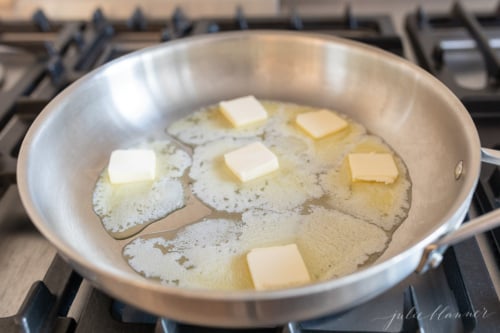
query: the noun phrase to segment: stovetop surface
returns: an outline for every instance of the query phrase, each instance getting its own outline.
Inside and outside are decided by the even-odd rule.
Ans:
[[[32,20],[0,21],[0,180],[0,283],[0,331],[96,332],[151,332],[163,330],[170,332],[225,332],[234,330],[195,327],[158,318],[115,300],[93,288],[56,255],[55,250],[35,229],[22,207],[17,190],[15,175],[17,156],[23,138],[30,124],[47,103],[61,90],[89,71],[115,58],[141,48],[189,36],[238,29],[281,29],[329,33],[371,44],[415,61],[438,77],[446,66],[443,82],[450,79],[450,72],[459,67],[462,82],[472,82],[470,77],[492,76],[494,84],[496,77],[486,73],[480,52],[473,49],[474,43],[463,24],[477,15],[454,7],[443,14],[414,9],[403,14],[388,9],[380,14],[359,14],[350,6],[344,6],[342,11],[326,15],[299,15],[297,9],[279,17],[247,17],[242,9],[235,9],[235,17],[191,19],[179,8],[167,19],[149,19],[139,8],[124,20],[111,20],[99,9],[87,20],[58,21],[49,19],[43,11],[34,12]],[[462,242],[447,251],[443,265],[424,275],[413,275],[377,298],[343,314],[277,327],[246,330],[252,332],[495,332],[500,328],[500,304],[496,289],[500,279],[498,268],[500,259],[498,230]],[[484,147],[500,148],[500,105],[485,99],[490,94],[494,100],[500,95],[492,83],[479,93],[468,87],[459,87],[456,93],[469,107]],[[473,217],[500,207],[500,169],[485,164],[469,215]],[[450,39],[447,30],[470,57],[457,57],[458,44],[445,44]],[[477,14],[478,19],[488,17],[488,25],[496,19],[490,14]],[[486,34],[494,39],[497,28],[493,27]],[[434,33],[430,22],[440,28]],[[424,30],[417,36],[410,30]],[[459,33],[452,29],[459,24]]]

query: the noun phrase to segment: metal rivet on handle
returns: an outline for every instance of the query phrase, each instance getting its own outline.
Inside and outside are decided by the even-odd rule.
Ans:
[[[463,162],[462,160],[458,162],[455,168],[455,177],[457,181],[461,176],[463,172]]]
[[[437,252],[434,252],[430,255],[429,262],[430,267],[434,268],[434,269],[438,267],[443,260],[443,255]]]

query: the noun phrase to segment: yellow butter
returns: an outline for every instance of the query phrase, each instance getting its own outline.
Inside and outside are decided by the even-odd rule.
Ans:
[[[154,150],[140,149],[134,149],[122,150],[114,150],[111,154],[108,166],[108,173],[111,184],[118,184],[142,181],[152,180],[155,178],[156,168],[156,158]]]
[[[251,124],[260,121],[267,119],[268,115],[267,112],[260,102],[253,96],[247,96],[227,101],[223,101],[219,103],[219,108],[222,113],[231,123],[235,127],[239,127]]]
[[[347,127],[348,123],[342,118],[338,116],[334,113],[330,111],[326,110],[318,110],[320,111],[315,111],[304,113],[297,115],[296,120],[297,125],[314,138],[318,139],[337,132]]]
[[[394,182],[398,176],[399,173],[392,154],[386,153],[353,153],[348,155],[349,164],[350,168],[352,181],[369,181],[380,182],[388,184]]]
[[[262,248],[253,248],[247,255],[247,261],[254,286],[256,290],[264,290],[282,288],[300,285],[310,282],[310,277],[307,269],[299,250],[295,243],[282,246],[277,246]]]
[[[260,142],[256,142],[225,154],[224,159],[227,166],[242,182],[248,181],[267,174],[278,169],[279,167],[279,163],[277,158],[272,151],[271,151]]]

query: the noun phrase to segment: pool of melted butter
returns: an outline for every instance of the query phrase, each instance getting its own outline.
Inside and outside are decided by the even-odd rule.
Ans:
[[[382,139],[368,132],[365,127],[340,113],[336,113],[348,122],[347,128],[321,139],[312,139],[293,122],[297,114],[318,110],[307,106],[271,101],[261,101],[269,115],[268,120],[241,128],[233,128],[215,105],[196,111],[168,127],[168,134],[189,148],[191,163],[186,169],[187,177],[181,178],[184,188],[211,209],[212,213],[200,220],[176,230],[138,236],[123,248],[123,255],[133,269],[144,276],[169,285],[194,288],[232,290],[253,288],[245,254],[252,248],[297,243],[313,282],[343,276],[374,262],[386,249],[393,233],[407,216],[411,202],[411,180],[403,160]],[[270,174],[242,184],[224,165],[223,157],[225,153],[255,141],[261,141],[278,157],[280,169]],[[352,182],[346,156],[352,152],[389,152],[393,155],[400,174],[393,184],[369,182]]]

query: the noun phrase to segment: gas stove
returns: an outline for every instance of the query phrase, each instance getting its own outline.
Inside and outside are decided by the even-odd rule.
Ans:
[[[464,103],[470,112],[478,129],[483,146],[500,149],[500,64],[496,50],[500,47],[500,17],[497,11],[474,12],[457,3],[446,11],[434,12],[415,7],[404,12],[385,7],[387,12],[378,14],[358,14],[354,7],[347,5],[341,10],[318,15],[304,15],[292,5],[283,15],[264,17],[247,16],[241,7],[235,8],[233,17],[211,17],[192,19],[179,8],[168,17],[151,19],[138,7],[127,19],[108,19],[103,11],[97,9],[88,20],[52,20],[41,9],[33,13],[31,20],[0,21],[0,155],[0,332],[97,332],[322,332],[497,332],[500,325],[500,230],[494,230],[465,241],[449,249],[441,266],[423,275],[414,274],[378,297],[345,313],[274,327],[240,330],[200,327],[159,318],[112,298],[91,286],[59,257],[54,249],[34,228],[20,202],[15,179],[17,156],[23,138],[31,123],[49,101],[65,87],[90,71],[120,56],[145,47],[190,36],[236,30],[259,29],[280,29],[329,34],[357,40],[413,60],[447,84]],[[469,216],[474,217],[500,207],[500,168],[484,164]]]

